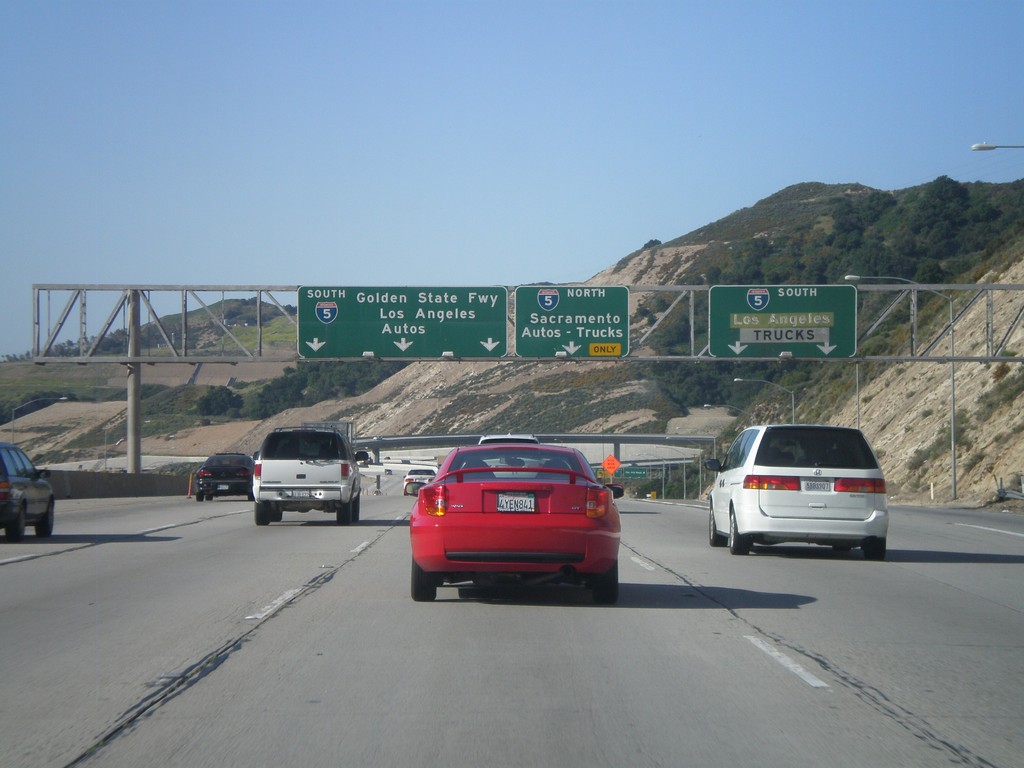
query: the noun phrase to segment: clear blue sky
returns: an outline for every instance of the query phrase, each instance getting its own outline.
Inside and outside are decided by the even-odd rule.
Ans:
[[[25,352],[31,347],[32,283],[147,284],[505,285],[583,281],[654,238],[667,242],[796,183],[812,181],[901,189],[948,175],[960,181],[1008,181],[1024,177],[1024,149],[970,152],[972,142],[1024,144],[1024,3],[1020,0],[694,0],[656,1],[482,0],[289,2],[157,0],[0,0],[0,238],[7,308],[0,332],[0,355]]]

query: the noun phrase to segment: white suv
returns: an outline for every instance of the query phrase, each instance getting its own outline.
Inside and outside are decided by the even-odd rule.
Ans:
[[[368,460],[366,451],[354,452],[345,435],[335,430],[304,427],[278,428],[266,436],[255,463],[253,478],[254,513],[256,525],[262,526],[281,521],[285,510],[303,512],[314,510],[335,514],[338,526],[358,521],[360,512],[360,474],[357,462]]]
[[[728,546],[733,555],[748,554],[752,544],[799,542],[827,545],[844,552],[859,546],[868,560],[884,560],[889,519],[884,478],[876,457],[863,434],[857,429],[827,426],[797,425],[768,425],[749,428],[737,436],[724,460],[712,459],[705,461],[705,468],[718,473],[710,492],[709,543],[714,547]]]

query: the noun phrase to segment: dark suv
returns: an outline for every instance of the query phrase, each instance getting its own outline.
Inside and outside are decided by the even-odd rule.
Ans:
[[[210,500],[215,496],[234,495],[242,495],[253,500],[252,481],[254,462],[252,457],[243,453],[217,453],[206,459],[195,474],[195,497],[197,501]]]
[[[54,523],[54,496],[51,486],[46,480],[50,474],[49,470],[36,468],[26,454],[14,444],[0,442],[0,525],[4,528],[7,542],[20,542],[24,537],[26,525],[30,523],[34,526],[36,537],[47,537],[52,534]]]

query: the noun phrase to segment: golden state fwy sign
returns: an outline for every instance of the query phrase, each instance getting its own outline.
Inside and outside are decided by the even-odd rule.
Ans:
[[[496,358],[513,355],[528,357],[620,357],[628,354],[628,288],[622,287],[547,286],[518,286],[514,312],[510,311],[508,289],[500,286],[474,287],[368,287],[300,286],[298,294],[298,353],[301,358],[320,359],[371,357],[409,359],[438,358]],[[509,319],[513,314],[515,336],[510,349]]]

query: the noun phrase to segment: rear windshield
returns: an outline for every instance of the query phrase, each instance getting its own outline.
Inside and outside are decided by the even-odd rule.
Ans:
[[[249,466],[252,460],[247,455],[225,454],[220,455],[215,455],[208,458],[205,463],[209,465],[228,466]]]
[[[878,469],[878,464],[863,434],[856,429],[789,427],[774,427],[767,430],[759,446],[755,461],[756,465],[782,467],[823,467],[845,469]]]
[[[447,471],[466,469],[489,470],[499,468],[507,468],[516,470],[492,472],[483,471],[466,473],[465,480],[508,479],[542,479],[549,482],[571,482],[573,477],[564,471],[569,470],[593,479],[589,466],[581,461],[578,454],[561,451],[521,448],[514,444],[506,444],[500,448],[496,446],[491,450],[476,450],[460,452],[453,459]],[[564,472],[539,472],[530,470],[538,467],[549,469],[558,469]]]
[[[272,432],[265,440],[261,453],[261,460],[350,460],[345,443],[338,434],[330,432],[298,431]]]

